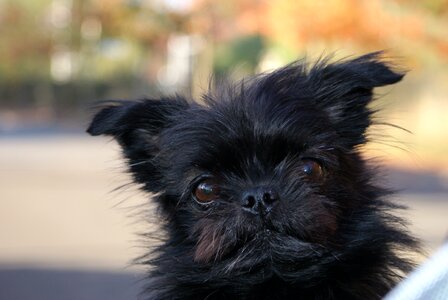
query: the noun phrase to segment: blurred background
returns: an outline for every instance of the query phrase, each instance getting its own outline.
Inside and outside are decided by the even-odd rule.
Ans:
[[[91,114],[89,107],[97,99],[126,99],[165,94],[182,93],[198,98],[207,88],[211,74],[217,77],[227,75],[237,79],[257,72],[266,71],[303,57],[311,61],[324,54],[333,54],[336,59],[378,50],[387,50],[387,55],[409,72],[402,84],[379,90],[381,98],[372,106],[383,109],[381,119],[408,129],[411,133],[389,127],[372,128],[372,136],[379,139],[365,148],[365,156],[383,161],[390,174],[383,180],[399,191],[395,199],[411,207],[405,214],[411,223],[410,230],[422,239],[428,255],[442,244],[448,233],[448,0],[334,0],[322,1],[300,0],[232,0],[222,1],[200,0],[0,0],[0,299],[137,299],[141,269],[129,262],[144,251],[144,246],[135,233],[144,231],[146,224],[137,217],[139,205],[145,202],[146,196],[131,187],[114,191],[116,187],[129,182],[121,162],[117,146],[107,138],[90,138],[84,132]]]

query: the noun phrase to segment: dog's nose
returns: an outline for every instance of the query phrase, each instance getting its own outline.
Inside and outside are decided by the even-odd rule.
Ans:
[[[253,214],[266,214],[270,212],[275,204],[279,199],[279,195],[273,188],[267,187],[257,187],[248,190],[243,194],[242,201],[242,206],[244,210]]]

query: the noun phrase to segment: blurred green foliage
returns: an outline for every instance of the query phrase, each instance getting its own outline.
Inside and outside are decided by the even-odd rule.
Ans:
[[[244,75],[280,64],[310,53],[319,53],[343,49],[342,54],[384,49],[392,50],[392,54],[406,57],[411,68],[432,64],[441,68],[447,64],[448,54],[448,0],[442,0],[363,0],[330,0],[325,2],[286,0],[270,1],[246,0],[218,2],[210,0],[173,1],[148,0],[1,0],[0,8],[0,107],[18,108],[44,105],[57,110],[65,107],[71,111],[82,103],[105,97],[132,97],[159,91],[167,92],[181,90],[195,92],[189,85],[197,84],[197,78],[208,78],[206,73]],[[188,59],[189,75],[194,80],[188,80],[187,85],[173,79],[180,59]],[[185,49],[169,49],[175,37],[190,37],[177,46]],[[175,55],[183,51],[189,52],[181,58]]]
[[[262,56],[265,50],[265,43],[263,37],[259,35],[249,35],[247,36],[239,37],[227,44],[222,44],[218,46],[215,55],[213,69],[215,74],[220,75],[224,75],[237,65],[240,70],[243,69],[245,73],[254,73],[256,70]]]

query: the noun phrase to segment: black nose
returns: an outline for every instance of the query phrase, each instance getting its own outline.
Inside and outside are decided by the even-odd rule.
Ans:
[[[242,200],[242,206],[244,210],[249,212],[253,214],[266,214],[270,212],[275,204],[279,199],[279,195],[274,189],[267,187],[257,187],[246,191],[243,195]]]

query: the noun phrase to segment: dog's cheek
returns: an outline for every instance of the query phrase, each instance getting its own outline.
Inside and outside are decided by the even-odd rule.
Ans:
[[[335,214],[327,210],[327,209],[323,207],[316,211],[314,217],[317,222],[313,222],[308,224],[308,230],[310,234],[311,240],[318,243],[324,243],[333,236],[336,232],[338,228],[338,223],[337,218]]]
[[[206,218],[199,221],[194,227],[193,232],[193,236],[197,236],[197,241],[194,253],[194,261],[201,263],[207,263],[213,260],[219,260],[226,252],[225,246],[226,242],[226,238],[225,233],[226,232],[224,224],[218,221]]]
[[[322,197],[310,197],[308,201],[297,208],[297,213],[292,223],[295,231],[299,233],[303,239],[316,243],[324,243],[334,235],[338,228],[338,214],[337,209],[324,204]]]

